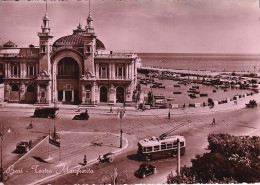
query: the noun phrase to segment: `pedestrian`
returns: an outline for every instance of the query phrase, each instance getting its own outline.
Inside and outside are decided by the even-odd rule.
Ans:
[[[113,113],[112,106],[110,108],[110,113]]]
[[[213,125],[217,124],[215,122],[215,118],[213,118],[212,125]]]
[[[80,106],[78,104],[78,108],[77,112],[80,112]]]
[[[33,128],[32,120],[29,125],[30,128]]]
[[[85,154],[83,160],[84,165],[88,164],[87,163],[87,158]]]

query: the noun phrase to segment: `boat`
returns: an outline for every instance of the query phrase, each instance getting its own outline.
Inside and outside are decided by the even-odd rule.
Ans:
[[[173,97],[169,97],[168,99],[167,97],[167,101],[173,101],[175,99]]]

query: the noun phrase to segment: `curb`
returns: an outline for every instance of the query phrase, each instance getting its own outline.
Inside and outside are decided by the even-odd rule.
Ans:
[[[33,185],[43,183],[45,181],[50,180],[55,178],[60,177],[64,175],[67,175],[67,173],[63,173],[61,174],[55,174],[44,178],[32,183],[28,184],[29,185]],[[93,164],[99,161],[97,160],[99,159],[92,159],[94,160],[90,160],[87,164],[88,165],[82,166],[83,165],[78,165],[74,167],[70,168],[70,170],[79,169],[83,168],[91,164]],[[118,154],[122,152],[124,150],[129,146],[129,144],[128,140],[124,137],[121,138],[124,139],[126,143],[127,144],[120,149],[114,152],[111,153],[115,154]],[[61,131],[61,133],[71,133],[66,131],[65,131]],[[99,134],[105,134],[102,132],[95,132]],[[79,133],[89,133],[87,132],[76,132]],[[117,134],[109,133],[112,134],[116,136],[118,136]],[[92,133],[94,132],[89,132]]]

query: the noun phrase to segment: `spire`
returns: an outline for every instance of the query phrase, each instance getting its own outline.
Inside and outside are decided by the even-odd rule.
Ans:
[[[48,18],[48,16],[47,9],[48,11],[47,6],[47,0],[46,1],[46,9],[45,14],[42,20],[43,20],[43,24],[41,28],[42,28],[42,33],[50,33],[49,21],[50,21]]]
[[[93,21],[90,10],[90,0],[89,1],[89,14],[87,18],[87,24],[86,29],[87,33],[94,33],[94,29],[92,21],[93,23]]]

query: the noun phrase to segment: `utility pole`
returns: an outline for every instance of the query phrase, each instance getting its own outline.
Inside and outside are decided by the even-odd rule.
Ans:
[[[180,142],[178,138],[177,140],[177,176],[181,175],[180,174]]]
[[[125,115],[125,109],[123,108],[119,109],[118,110],[118,116],[120,119],[120,148],[122,148],[122,132],[123,134],[122,127],[122,119]]]
[[[171,115],[170,114],[171,104],[169,102],[169,110],[168,115],[168,119],[170,119]]]

